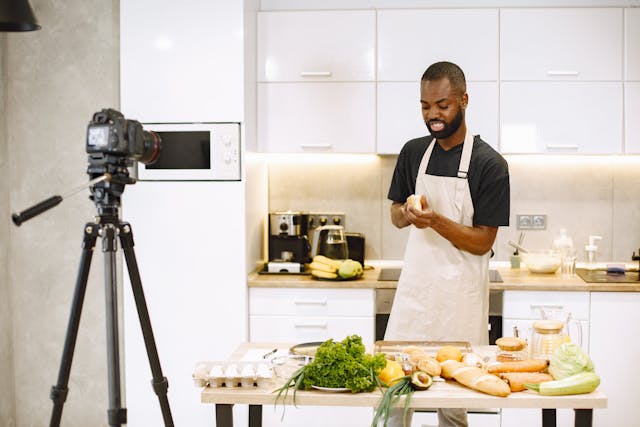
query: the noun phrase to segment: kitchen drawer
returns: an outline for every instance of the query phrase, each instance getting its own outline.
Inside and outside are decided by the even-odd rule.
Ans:
[[[304,289],[282,288],[251,288],[249,296],[249,315],[302,316],[330,316],[369,317],[373,318],[375,309],[375,293],[373,289]]]
[[[505,291],[503,295],[503,319],[541,319],[540,307],[544,307],[555,308],[572,313],[574,319],[589,320],[590,302],[589,292],[564,292],[514,291]]]
[[[289,342],[293,343],[323,341],[331,338],[340,341],[350,335],[356,334],[361,336],[364,343],[374,343],[374,316],[362,317],[326,317],[278,316],[250,315],[250,342]]]

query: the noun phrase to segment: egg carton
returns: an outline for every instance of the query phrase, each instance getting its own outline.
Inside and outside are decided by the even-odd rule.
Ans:
[[[273,378],[273,370],[267,363],[263,362],[227,361],[209,361],[207,362],[198,362],[192,374],[193,382],[196,387],[227,387],[231,388],[242,387],[260,387]]]

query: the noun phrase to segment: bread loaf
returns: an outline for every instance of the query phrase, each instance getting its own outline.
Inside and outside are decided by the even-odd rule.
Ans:
[[[415,346],[408,346],[403,349],[403,353],[407,354],[411,363],[419,369],[427,373],[432,376],[439,376],[441,372],[441,367],[439,363],[432,357],[427,354],[422,348]]]
[[[496,396],[504,397],[510,395],[510,389],[506,382],[502,380],[497,376],[489,373],[479,367],[465,365],[464,363],[452,360],[441,361],[442,372],[442,376],[447,379],[453,379],[457,382],[474,390]]]
[[[539,372],[510,372],[499,374],[500,378],[507,382],[512,392],[516,392],[525,390],[524,383],[537,384],[547,381],[553,381],[554,379],[550,374]]]
[[[422,209],[421,195],[417,195],[413,194],[415,195],[410,195],[407,199],[407,205],[416,208],[414,209],[422,210],[423,208]]]

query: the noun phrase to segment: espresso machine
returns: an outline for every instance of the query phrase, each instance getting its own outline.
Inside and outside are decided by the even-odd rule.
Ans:
[[[310,246],[308,236],[309,214],[301,212],[283,211],[285,212],[274,212],[269,214],[269,236],[268,243],[269,261],[266,266],[266,271],[270,273],[300,273],[304,272],[304,264],[310,262]]]

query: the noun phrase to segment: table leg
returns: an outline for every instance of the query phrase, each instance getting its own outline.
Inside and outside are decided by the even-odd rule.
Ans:
[[[542,409],[542,427],[556,427],[556,409]]]
[[[575,409],[575,420],[574,427],[592,427],[593,409]]]
[[[215,404],[216,418],[216,427],[233,427],[233,404]]]
[[[249,427],[262,427],[262,405],[249,405]]]

